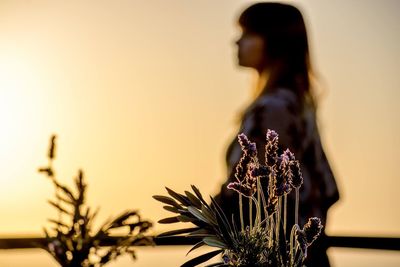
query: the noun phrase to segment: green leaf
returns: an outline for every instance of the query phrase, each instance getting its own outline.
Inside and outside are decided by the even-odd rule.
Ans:
[[[165,232],[158,235],[157,237],[161,237],[174,236],[178,235],[192,232],[197,230],[201,228],[197,227],[194,227],[192,228],[187,228],[175,230]]]
[[[71,215],[70,212],[69,212],[63,208],[61,206],[50,200],[48,200],[49,205],[50,204],[60,211],[66,214]]]
[[[180,266],[183,267],[193,267],[198,265],[209,260],[210,259],[223,252],[223,250],[215,250],[217,251],[212,251],[205,254],[199,256],[188,261],[182,265]]]
[[[136,211],[129,211],[129,210],[124,212],[112,221],[111,224],[110,228],[117,228],[125,225],[124,223],[133,216],[138,216]]]
[[[163,224],[167,224],[181,222],[178,220],[178,216],[174,216],[176,217],[170,217],[159,220],[158,223]]]
[[[199,230],[194,231],[188,234],[188,236],[193,237],[201,237],[212,236],[216,236],[208,230],[203,228],[199,228]]]
[[[205,237],[204,239],[203,237],[203,242],[208,245],[214,247],[225,249],[227,248],[227,245],[223,242],[218,239],[219,238],[213,237]]]
[[[170,206],[163,206],[164,209],[171,212],[176,213],[181,213],[176,207]]]
[[[178,204],[175,200],[171,198],[166,196],[156,195],[152,197],[154,198],[154,199],[163,203],[176,207],[178,209],[182,209],[181,205]]]
[[[194,206],[199,209],[201,209],[202,204],[201,203],[199,199],[190,192],[189,191],[185,191],[186,196],[188,197],[190,201],[192,206]]]
[[[208,224],[211,224],[203,214],[199,210],[192,206],[189,206],[188,209],[189,212],[194,216],[200,220]]]
[[[178,220],[181,222],[193,222],[197,221],[197,219],[192,217],[193,218],[184,215],[180,215],[179,217],[178,215]]]
[[[169,188],[167,187],[165,187],[169,195],[171,196],[182,203],[182,204],[186,206],[190,206],[191,205],[189,199],[184,195],[177,193]]]
[[[205,243],[202,241],[201,241],[197,243],[187,252],[186,256],[191,252],[196,249],[204,245]]]
[[[217,214],[216,218],[218,223],[218,226],[222,233],[221,233],[223,236],[227,244],[231,244],[233,240],[233,236],[234,234],[231,227],[229,222],[226,217],[224,213],[215,200],[211,196],[211,200],[214,208]]]
[[[56,198],[60,200],[61,201],[65,202],[65,203],[70,205],[74,205],[76,204],[72,201],[68,199],[63,197],[57,193],[56,194]]]
[[[76,200],[73,194],[67,187],[62,185],[57,182],[58,181],[53,180],[53,181],[57,188],[61,189],[61,191],[67,195],[71,200],[75,202]]]
[[[201,209],[202,213],[212,224],[217,225],[216,217],[215,214],[212,213],[206,206],[202,205]]]
[[[59,221],[51,219],[48,219],[48,221],[57,225],[62,226],[68,228],[69,228],[69,226]]]
[[[209,208],[209,206],[202,196],[201,192],[200,191],[196,186],[192,185],[191,186],[191,187],[193,191],[203,204],[208,208]]]
[[[228,266],[230,265],[225,265],[225,263],[223,262],[217,262],[219,263],[215,263],[205,266],[206,267],[211,267],[224,266]]]

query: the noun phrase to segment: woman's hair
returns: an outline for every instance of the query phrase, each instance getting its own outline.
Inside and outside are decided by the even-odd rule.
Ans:
[[[305,101],[311,104],[315,109],[315,104],[311,93],[310,84],[310,76],[312,71],[310,63],[308,42],[306,29],[302,14],[296,7],[286,4],[266,2],[268,3],[257,3],[247,8],[239,17],[239,23],[243,30],[248,32],[257,34],[263,38],[265,43],[265,58],[266,66],[269,76],[267,83],[258,94],[259,96],[271,90],[282,87],[292,90],[298,96],[301,101]]]

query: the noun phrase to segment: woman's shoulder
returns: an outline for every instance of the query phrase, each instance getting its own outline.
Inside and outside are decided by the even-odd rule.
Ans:
[[[262,111],[264,110],[285,112],[286,111],[290,112],[295,113],[301,109],[301,105],[300,101],[297,96],[292,90],[285,88],[277,88],[277,89],[262,95],[257,100],[254,105],[254,111]]]

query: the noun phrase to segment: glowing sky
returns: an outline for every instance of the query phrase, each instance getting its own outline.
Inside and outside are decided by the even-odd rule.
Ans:
[[[56,215],[45,201],[53,196],[53,188],[49,181],[36,172],[37,167],[45,165],[49,137],[53,132],[59,135],[55,167],[61,180],[69,185],[80,167],[87,173],[89,204],[101,207],[99,221],[128,208],[139,208],[144,217],[156,220],[166,215],[150,196],[163,193],[164,185],[182,191],[194,183],[207,195],[216,193],[225,176],[224,155],[226,146],[236,133],[235,117],[251,97],[252,71],[236,67],[234,40],[239,34],[235,21],[240,11],[252,1],[229,0],[209,1],[0,1],[0,199],[0,235],[39,234],[47,218]],[[320,106],[321,133],[341,190],[341,201],[332,208],[328,229],[329,234],[361,234],[400,235],[400,227],[398,158],[396,152],[400,150],[399,61],[400,24],[397,12],[400,6],[398,1],[304,1],[299,1],[308,22],[313,60],[320,75],[324,94]]]

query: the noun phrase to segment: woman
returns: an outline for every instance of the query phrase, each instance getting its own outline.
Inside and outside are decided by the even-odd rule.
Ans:
[[[300,226],[304,225],[307,218],[314,216],[321,218],[322,222],[326,226],[327,211],[339,198],[338,192],[334,177],[322,147],[316,121],[316,106],[312,96],[310,78],[312,70],[310,64],[308,43],[306,30],[302,15],[298,9],[290,5],[277,3],[257,3],[248,8],[240,15],[239,22],[243,34],[237,42],[238,48],[238,65],[254,69],[258,75],[258,91],[255,98],[242,115],[242,123],[239,131],[247,135],[251,141],[257,144],[259,161],[264,162],[266,135],[267,129],[275,130],[279,135],[280,150],[289,148],[300,162],[303,174],[304,183],[300,191]],[[228,183],[235,181],[234,172],[242,153],[239,143],[236,138],[229,147],[227,153],[228,179],[221,189],[216,198],[226,212],[238,215],[237,194],[226,187]],[[307,266],[329,266],[323,235],[319,240],[311,246],[311,251],[306,262]],[[288,203],[289,214],[293,214],[294,206],[292,198]],[[288,218],[289,225],[293,225],[293,218]]]

